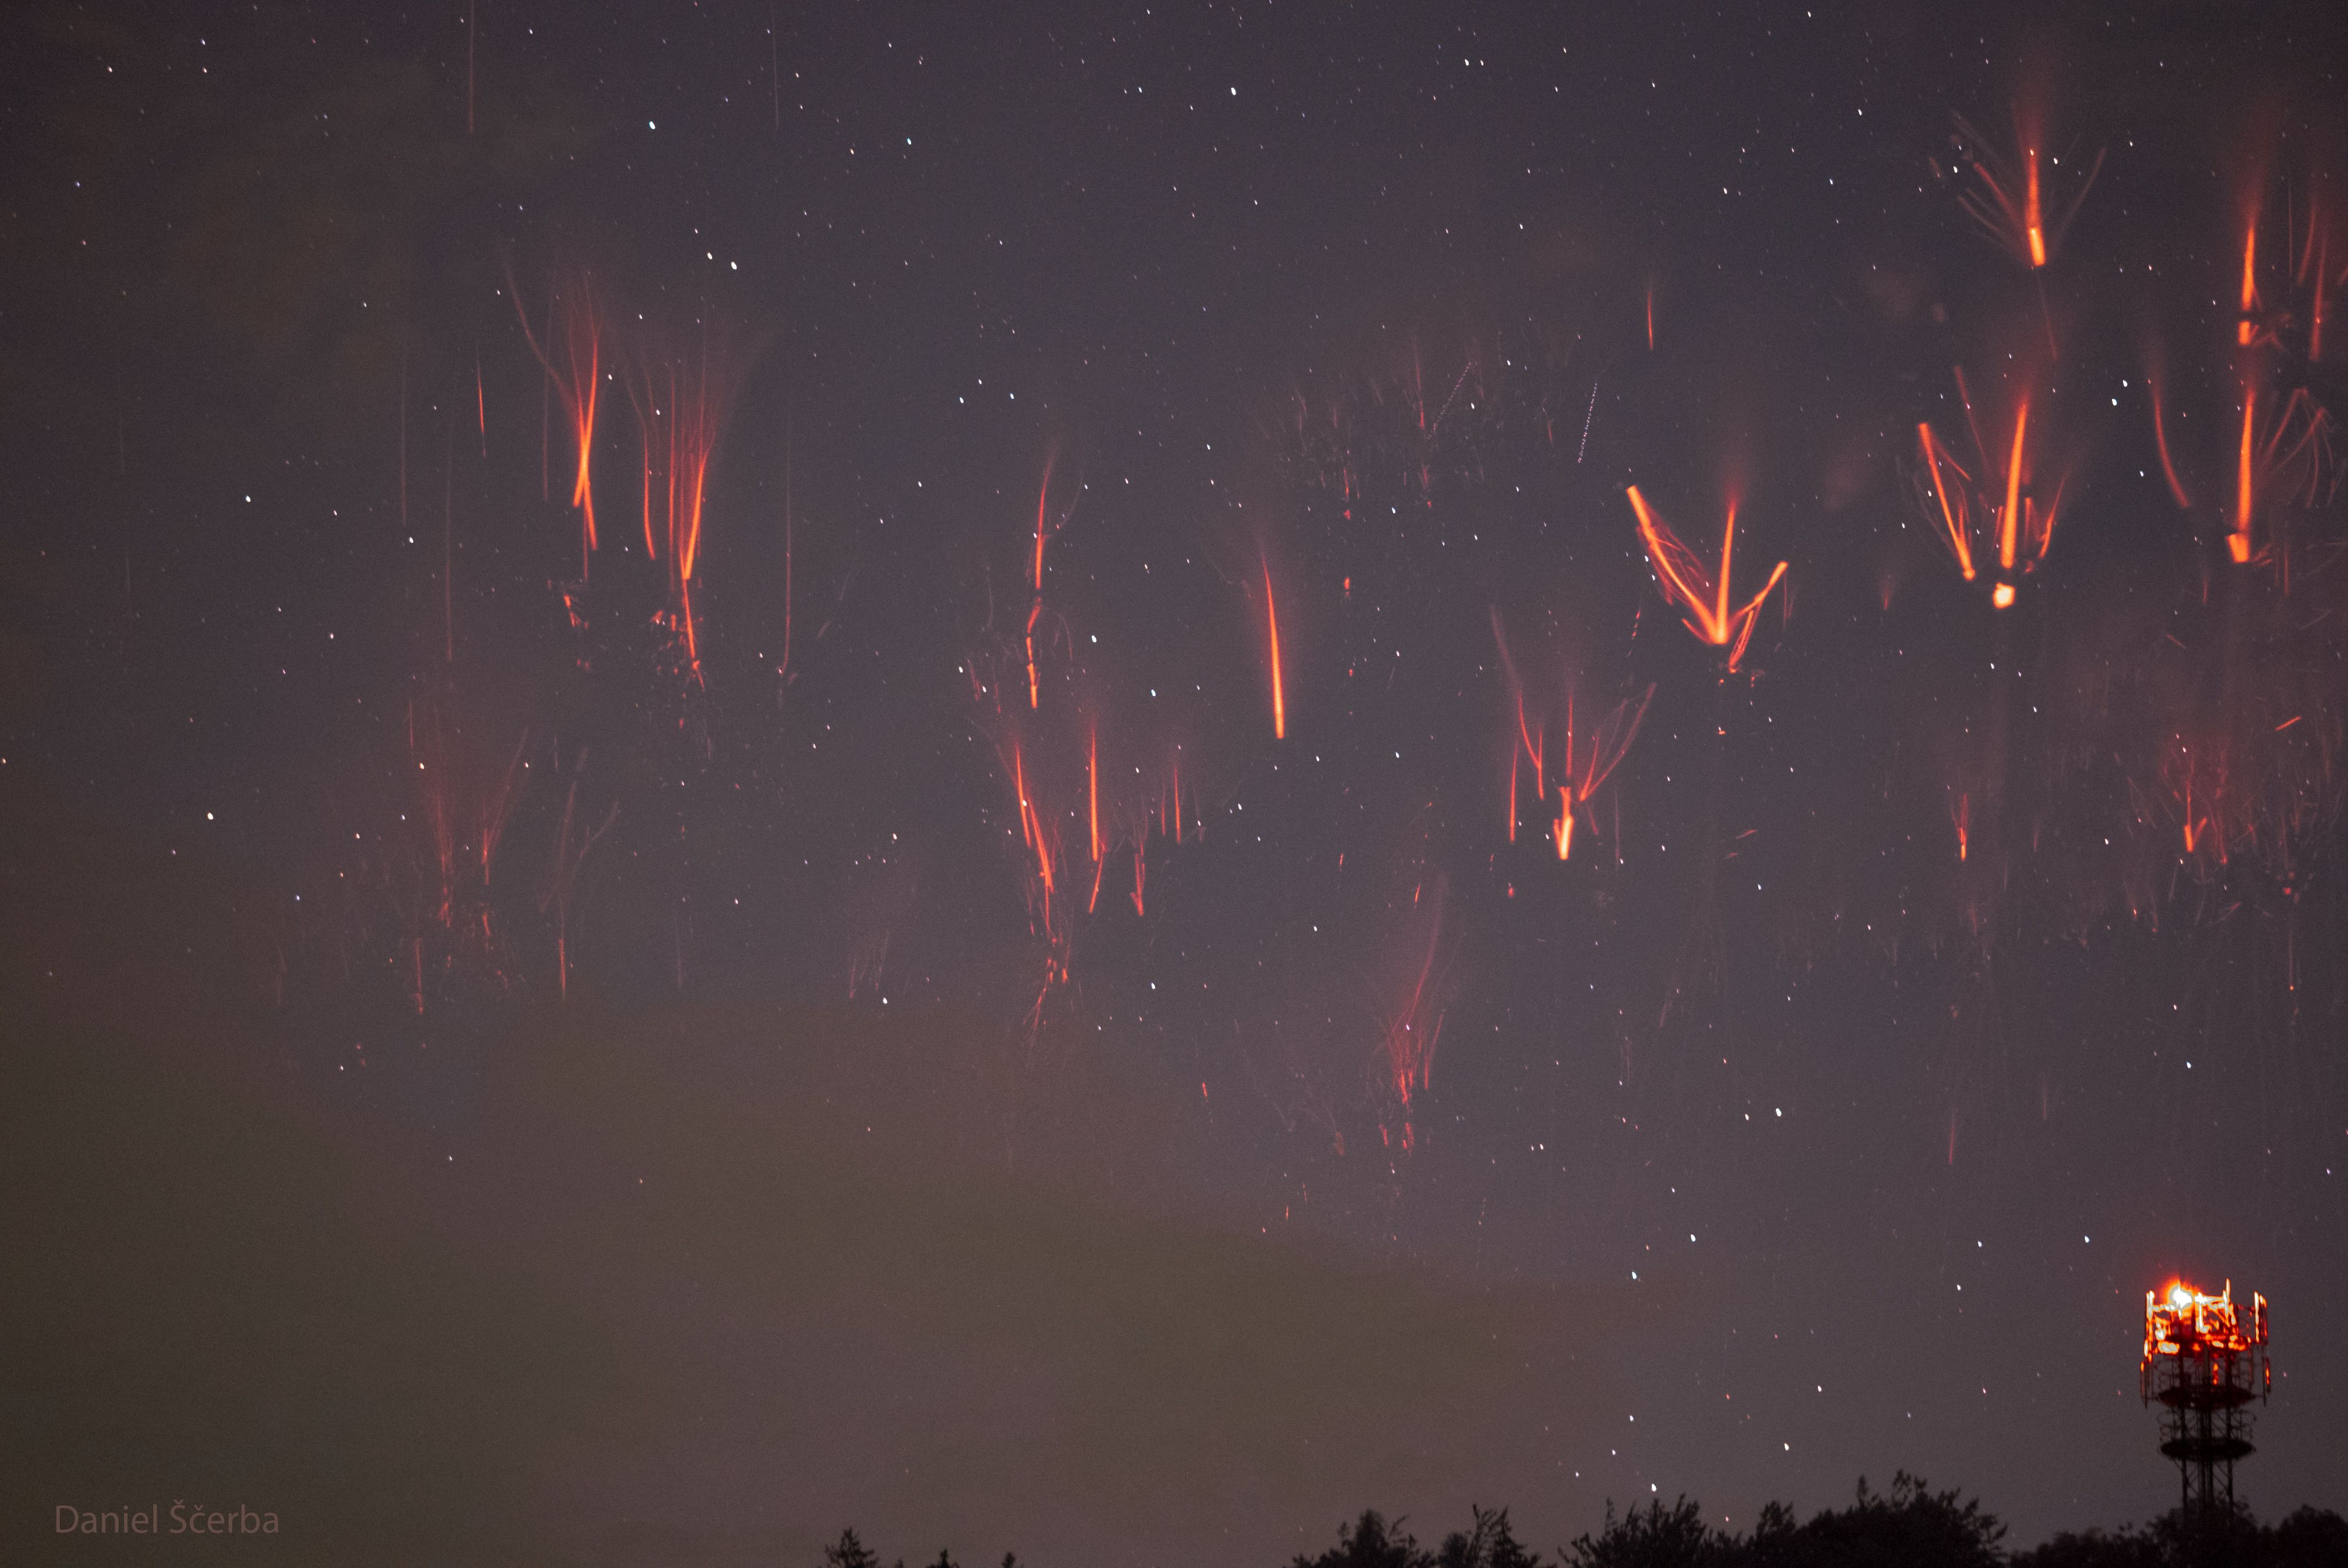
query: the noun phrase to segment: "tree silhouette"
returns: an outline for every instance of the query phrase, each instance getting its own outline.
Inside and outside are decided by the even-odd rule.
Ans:
[[[2303,1505],[2268,1531],[2273,1568],[2316,1568],[2320,1564],[2348,1563],[2348,1520],[2331,1511]]]
[[[2127,1527],[2113,1533],[2097,1529],[2060,1532],[2037,1547],[2017,1554],[2011,1560],[2016,1568],[2168,1568],[2160,1542],[2147,1531]]]
[[[2261,1526],[2244,1511],[2194,1520],[2178,1509],[2147,1524],[2109,1532],[2061,1532],[2039,1546],[2013,1555],[2013,1568],[2327,1568],[2348,1562],[2348,1521],[2331,1511],[2303,1506],[2273,1526]]]
[[[2177,1510],[2146,1525],[2058,1534],[2037,1547],[2008,1554],[2002,1547],[2006,1527],[1978,1502],[1955,1490],[1934,1492],[1924,1480],[1901,1470],[1883,1494],[1860,1479],[1850,1507],[1820,1511],[1803,1522],[1785,1502],[1768,1503],[1747,1536],[1705,1525],[1699,1503],[1682,1495],[1670,1506],[1654,1500],[1619,1517],[1610,1499],[1601,1532],[1580,1536],[1550,1564],[1516,1541],[1507,1510],[1471,1506],[1471,1527],[1445,1536],[1437,1552],[1424,1551],[1402,1525],[1372,1509],[1340,1529],[1337,1544],[1316,1556],[1296,1554],[1288,1568],[2348,1568],[2348,1521],[2329,1511],[2302,1507],[2275,1525],[2262,1525],[2245,1510],[2194,1517]],[[851,1528],[823,1552],[824,1568],[883,1568]],[[948,1550],[942,1549],[932,1568],[958,1568]],[[1000,1568],[1020,1568],[1015,1555],[1005,1552]]]
[[[1417,1547],[1415,1538],[1402,1532],[1400,1518],[1391,1525],[1375,1510],[1365,1511],[1352,1527],[1341,1527],[1338,1546],[1313,1559],[1298,1553],[1292,1568],[1435,1568],[1435,1560]]]
[[[1537,1553],[1528,1553],[1513,1536],[1506,1508],[1488,1511],[1471,1504],[1472,1528],[1468,1532],[1454,1532],[1446,1538],[1436,1558],[1437,1568],[1545,1568]]]
[[[1704,1523],[1698,1503],[1681,1495],[1669,1509],[1652,1500],[1643,1511],[1635,1507],[1618,1521],[1610,1499],[1604,1525],[1599,1536],[1581,1535],[1565,1551],[1566,1568],[1709,1568],[1727,1563],[1735,1538],[1714,1533]]]
[[[1795,1526],[1790,1511],[1775,1504],[1766,1510],[1749,1540],[1739,1543],[1732,1560],[1746,1568],[1853,1568],[1894,1562],[1921,1568],[1995,1568],[2005,1560],[2000,1546],[2006,1527],[1974,1501],[1953,1490],[1934,1494],[1921,1478],[1898,1471],[1888,1496],[1874,1492],[1861,1477],[1854,1505],[1849,1510],[1822,1511],[1805,1524]]]
[[[1683,1496],[1668,1508],[1656,1501],[1617,1520],[1610,1501],[1605,1526],[1596,1538],[1584,1534],[1568,1549],[1564,1568],[1869,1568],[1896,1563],[1905,1568],[1998,1568],[2005,1560],[1999,1545],[2005,1527],[1978,1503],[1954,1491],[1933,1493],[1922,1479],[1900,1471],[1888,1495],[1876,1493],[1861,1479],[1854,1505],[1845,1511],[1824,1511],[1801,1523],[1788,1506],[1773,1502],[1765,1509],[1749,1538],[1706,1527],[1698,1503]]]
[[[824,1548],[825,1568],[880,1568],[880,1559],[865,1547],[852,1529],[844,1529],[837,1544]]]

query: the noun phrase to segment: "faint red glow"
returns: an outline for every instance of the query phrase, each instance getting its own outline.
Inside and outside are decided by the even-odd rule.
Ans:
[[[1536,727],[1528,720],[1526,694],[1497,608],[1489,615],[1500,664],[1514,711],[1509,779],[1509,840],[1515,842],[1521,763],[1531,762],[1536,801],[1545,801],[1551,786],[1558,791],[1558,805],[1549,833],[1560,861],[1570,859],[1580,812],[1607,781],[1634,741],[1655,688],[1651,684],[1637,696],[1613,704],[1594,726],[1581,723],[1577,696],[1570,680],[1565,689],[1562,754],[1553,780],[1546,747],[1546,725]]]
[[[2189,510],[2192,501],[2178,475],[2171,454],[2165,428],[2164,402],[2160,379],[2157,372],[2147,376],[2153,414],[2157,453],[2164,477],[2173,499],[2179,510]]]
[[[1048,491],[1056,452],[1046,455],[1039,492],[1035,531],[1032,573],[1033,597],[1025,628],[1025,654],[1031,711],[1039,706],[1039,686],[1035,646],[1035,629],[1044,609],[1044,573],[1045,546],[1053,529],[1047,527]]]
[[[1395,1012],[1386,1019],[1382,1038],[1386,1080],[1406,1118],[1416,1096],[1427,1088],[1443,1022],[1443,1011],[1436,1006],[1432,991],[1442,937],[1446,888],[1438,882],[1426,945],[1413,978]],[[1406,1119],[1402,1133],[1405,1149],[1411,1147],[1412,1131]]]

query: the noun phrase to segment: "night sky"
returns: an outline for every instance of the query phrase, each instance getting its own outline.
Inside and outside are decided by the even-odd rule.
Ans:
[[[43,0],[5,21],[0,323],[0,957],[8,1538],[63,1561],[50,1511],[204,1501],[279,1513],[284,1561],[807,1563],[847,1524],[891,1558],[1270,1567],[1376,1506],[1430,1538],[1498,1503],[1544,1551],[1653,1496],[1741,1529],[1773,1497],[1811,1511],[1903,1469],[1979,1494],[2023,1543],[2160,1513],[2178,1490],[2136,1386],[2144,1292],[2179,1277],[2271,1298],[2277,1378],[2240,1490],[2262,1517],[2348,1501],[2348,522],[2335,500],[2348,250],[2348,102],[2325,6],[1443,5],[72,5]]]

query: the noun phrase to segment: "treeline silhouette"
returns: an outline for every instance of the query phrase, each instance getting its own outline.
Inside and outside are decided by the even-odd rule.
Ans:
[[[2274,1525],[2262,1524],[2244,1511],[2196,1517],[2177,1510],[2146,1525],[2061,1533],[2035,1548],[2008,1553],[2003,1522],[1957,1491],[1933,1491],[1923,1480],[1901,1471],[1888,1492],[1876,1492],[1862,1477],[1849,1508],[1824,1510],[1803,1522],[1783,1502],[1766,1504],[1748,1534],[1710,1526],[1696,1501],[1682,1497],[1667,1507],[1658,1500],[1618,1516],[1610,1501],[1602,1530],[1579,1537],[1549,1560],[1517,1541],[1507,1511],[1471,1507],[1471,1528],[1448,1533],[1432,1552],[1375,1510],[1340,1529],[1336,1544],[1315,1557],[1299,1553],[1287,1568],[2348,1568],[2348,1522],[2331,1511],[2302,1507]],[[850,1529],[824,1553],[824,1568],[884,1568],[880,1560]],[[932,1568],[959,1568],[943,1549]],[[1001,1568],[1019,1568],[1014,1555],[1005,1553]]]

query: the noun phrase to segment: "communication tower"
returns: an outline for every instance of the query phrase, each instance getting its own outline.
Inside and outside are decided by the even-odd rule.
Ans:
[[[2166,1292],[2147,1292],[2139,1385],[2144,1402],[2161,1404],[2161,1452],[2179,1467],[2183,1512],[2190,1520],[2234,1511],[2234,1463],[2252,1453],[2250,1404],[2271,1394],[2271,1370],[2268,1358],[2268,1306],[2262,1295],[2254,1294],[2246,1313],[2237,1307],[2229,1281],[2219,1295],[2205,1295],[2181,1281],[2173,1281]]]

